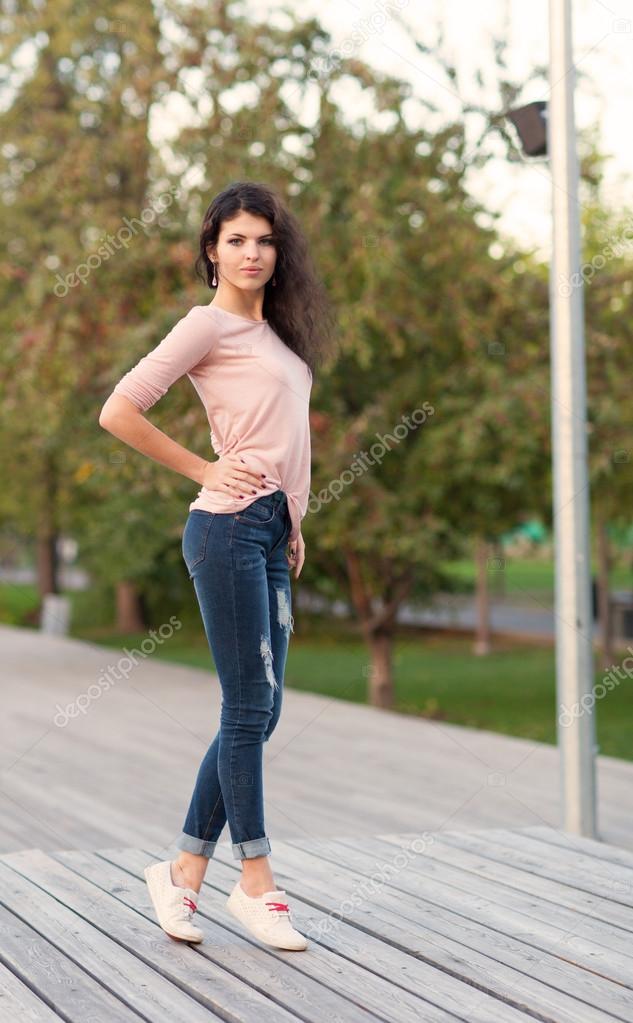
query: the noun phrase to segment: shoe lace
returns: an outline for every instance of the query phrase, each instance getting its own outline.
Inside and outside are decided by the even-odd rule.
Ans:
[[[184,914],[186,919],[190,921],[193,917],[193,913],[197,910],[197,904],[189,897],[185,895],[183,899]]]
[[[268,901],[264,904],[270,908],[269,912],[273,913],[277,913],[279,919],[283,914],[289,921],[290,917],[290,912],[288,904],[282,902]]]

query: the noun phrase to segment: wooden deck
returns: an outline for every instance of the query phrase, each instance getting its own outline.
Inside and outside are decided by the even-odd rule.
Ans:
[[[543,828],[385,835],[322,840],[275,840],[275,881],[291,898],[295,923],[311,940],[307,951],[294,952],[271,949],[252,939],[226,911],[224,903],[240,869],[225,841],[210,864],[195,919],[206,932],[203,944],[189,945],[170,939],[156,923],[141,869],[154,858],[150,849],[114,848],[92,851],[17,851],[0,856],[0,1020],[80,1023],[238,1021],[258,1023],[392,1021],[396,1023],[526,1023],[531,1020],[564,1023],[609,1023],[633,1020],[633,853]]]
[[[220,687],[213,673],[143,656],[128,674],[122,651],[0,625],[0,650],[5,680],[0,730],[0,1023],[64,1020],[68,1023],[196,1023],[201,1020],[342,1023],[380,1020],[407,1023],[633,1022],[633,763],[601,756],[597,759],[600,843],[560,833],[559,760],[556,747],[286,689],[281,720],[265,749],[266,817],[276,884],[288,892],[296,924],[311,942],[302,953],[269,949],[248,936],[224,907],[240,867],[225,839],[209,865],[196,916],[207,936],[199,946],[172,941],[156,923],[141,870],[153,859],[172,858],[200,761],[218,726]],[[102,692],[95,683],[106,676],[113,680]]]
[[[0,625],[0,656],[4,681],[0,722],[0,853],[36,847],[41,850],[167,847],[179,834],[200,762],[217,730],[220,712],[220,685],[213,672],[142,656],[132,671],[95,698],[86,699],[101,676],[125,668],[122,652],[79,641]],[[375,708],[287,687],[281,719],[264,751],[266,779],[266,826],[274,851],[278,840],[300,836],[313,843],[344,834],[366,837],[386,833],[561,825],[558,749],[552,745]],[[633,762],[601,756],[597,757],[598,831],[603,842],[633,850]],[[57,708],[78,708],[81,697],[81,709],[60,726]]]

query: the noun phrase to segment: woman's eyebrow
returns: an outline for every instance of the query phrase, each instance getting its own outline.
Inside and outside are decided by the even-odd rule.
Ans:
[[[238,237],[245,238],[246,236],[237,232],[231,232],[228,237]],[[261,236],[260,235],[258,240],[261,240],[263,238],[270,237],[274,236],[272,232],[271,232]]]

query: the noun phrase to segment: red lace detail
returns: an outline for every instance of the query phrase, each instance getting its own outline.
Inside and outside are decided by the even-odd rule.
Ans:
[[[289,912],[289,907],[287,904],[275,902],[266,902],[266,906],[270,906],[276,911],[285,912]]]
[[[197,910],[197,904],[194,903],[189,897],[185,896],[184,895],[183,900],[184,902],[187,906],[195,911]]]

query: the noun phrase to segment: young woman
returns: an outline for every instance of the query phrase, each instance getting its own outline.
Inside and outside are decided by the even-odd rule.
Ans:
[[[146,867],[145,876],[160,926],[175,939],[201,941],[204,934],[192,921],[206,869],[226,822],[230,828],[233,856],[241,861],[241,875],[227,901],[228,910],[260,941],[285,949],[306,949],[307,939],[293,927],[285,892],[276,888],[269,860],[271,848],[264,824],[263,747],[279,720],[289,636],[292,629],[290,569],[299,577],[306,556],[300,525],[307,508],[310,484],[309,405],[313,372],[325,352],[333,321],[322,285],[314,273],[305,238],[293,216],[273,190],[259,183],[237,182],[216,196],[204,215],[196,271],[217,294],[208,305],[195,305],[153,350],[122,377],[103,407],[99,424],[132,447],[202,485],[191,505],[182,538],[182,555],[193,584],[222,691],[220,727],[202,761],[177,847],[179,857]],[[206,410],[217,460],[209,461],[185,449],[142,416],[182,375],[187,374]]]

